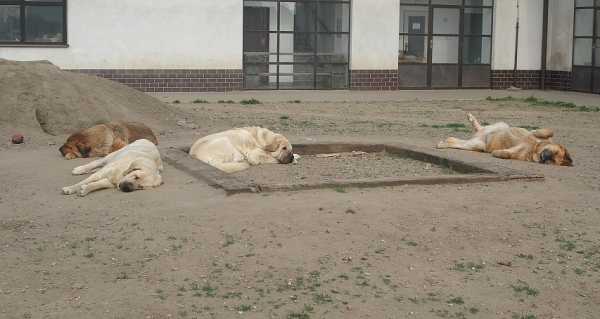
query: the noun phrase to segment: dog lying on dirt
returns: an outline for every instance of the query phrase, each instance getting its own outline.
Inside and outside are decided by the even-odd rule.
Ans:
[[[254,126],[250,127],[238,128],[205,136],[195,142],[191,148],[189,154],[196,158],[221,170],[230,173],[244,170],[253,165],[276,163],[288,164],[294,162],[295,157],[292,151],[292,145],[283,135],[276,133],[264,128]]]
[[[158,143],[155,136],[150,127],[140,123],[131,122],[127,123],[117,122],[112,122],[105,124],[99,124],[82,131],[69,135],[65,144],[58,149],[66,159],[97,157],[103,157],[110,153],[120,149],[126,145],[138,139],[146,139],[158,146]]]
[[[471,139],[467,140],[462,140],[452,137],[438,143],[436,148],[450,148],[477,151],[490,153],[495,157],[505,159],[514,159],[545,164],[565,166],[573,166],[571,157],[566,148],[559,144],[552,142],[550,138],[553,136],[553,132],[548,129],[527,130],[522,128],[514,127],[510,127],[506,124],[502,122],[497,123],[486,126],[481,126],[473,115],[469,113],[467,117],[475,132]]]
[[[88,173],[94,169],[101,167],[99,171],[95,172],[82,181],[76,184],[62,188],[62,193],[66,195],[72,194],[76,192],[80,196],[84,196],[93,191],[100,189],[116,187],[122,191],[129,192],[140,189],[146,189],[162,185],[163,181],[160,173],[163,169],[161,158],[157,147],[151,142],[145,139],[140,139],[126,146],[115,152],[109,154],[105,157],[84,165],[74,168],[71,174],[79,175]]]

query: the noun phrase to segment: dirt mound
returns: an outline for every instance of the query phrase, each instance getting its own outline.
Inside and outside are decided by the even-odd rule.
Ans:
[[[65,71],[47,61],[38,61],[22,62],[0,59],[0,126],[11,131],[28,132],[44,132],[51,135],[69,134],[96,124],[114,121],[132,121],[145,123],[155,129],[161,129],[169,117],[176,118],[175,110],[168,108],[167,104],[122,84],[95,76]]]

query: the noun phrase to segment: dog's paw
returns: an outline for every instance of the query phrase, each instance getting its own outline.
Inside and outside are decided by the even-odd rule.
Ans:
[[[87,186],[86,185],[82,185],[80,189],[77,191],[77,195],[81,197],[86,196],[89,192],[89,190]]]
[[[72,172],[73,175],[81,175],[87,173],[84,166],[77,166],[79,167],[75,167]]]
[[[63,187],[62,190],[62,194],[65,195],[69,195],[75,193],[75,189],[74,189],[71,187]]]
[[[301,158],[300,155],[296,154],[293,154],[293,162],[291,163],[296,164],[297,164],[299,159]]]
[[[470,113],[468,113],[467,118],[470,123],[472,123],[476,122],[476,120],[474,116]]]

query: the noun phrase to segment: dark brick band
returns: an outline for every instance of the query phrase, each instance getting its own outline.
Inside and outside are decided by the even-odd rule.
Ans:
[[[350,80],[350,90],[370,90],[374,91],[381,90],[398,90],[398,69],[393,69],[391,70],[349,70]]]
[[[503,90],[513,86],[523,89],[523,90],[540,89],[541,85],[541,70],[517,70],[516,73],[512,70],[492,70],[490,83],[493,90]]]
[[[546,71],[546,89],[561,91],[571,91],[572,72],[568,71]]]
[[[142,92],[216,92],[239,91],[243,90],[243,75],[241,69],[72,69],[68,71],[98,76],[124,84]]]

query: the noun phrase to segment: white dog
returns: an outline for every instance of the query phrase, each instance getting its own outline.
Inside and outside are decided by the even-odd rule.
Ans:
[[[146,189],[159,186],[164,183],[160,174],[163,169],[160,153],[155,145],[147,139],[140,139],[126,146],[119,150],[109,154],[105,157],[94,161],[88,164],[76,167],[71,174],[78,175],[85,174],[96,168],[103,167],[79,183],[62,188],[62,193],[66,195],[76,193],[80,196],[84,196],[92,191],[100,189],[116,187],[122,191],[129,192],[139,189]]]
[[[252,165],[269,164],[279,163],[286,164],[297,162],[299,156],[292,154],[292,145],[282,134],[275,133],[265,128],[255,127],[250,127],[238,128],[212,134],[204,137],[196,141],[192,146],[189,153],[190,155],[223,171],[231,173],[247,169]]]

